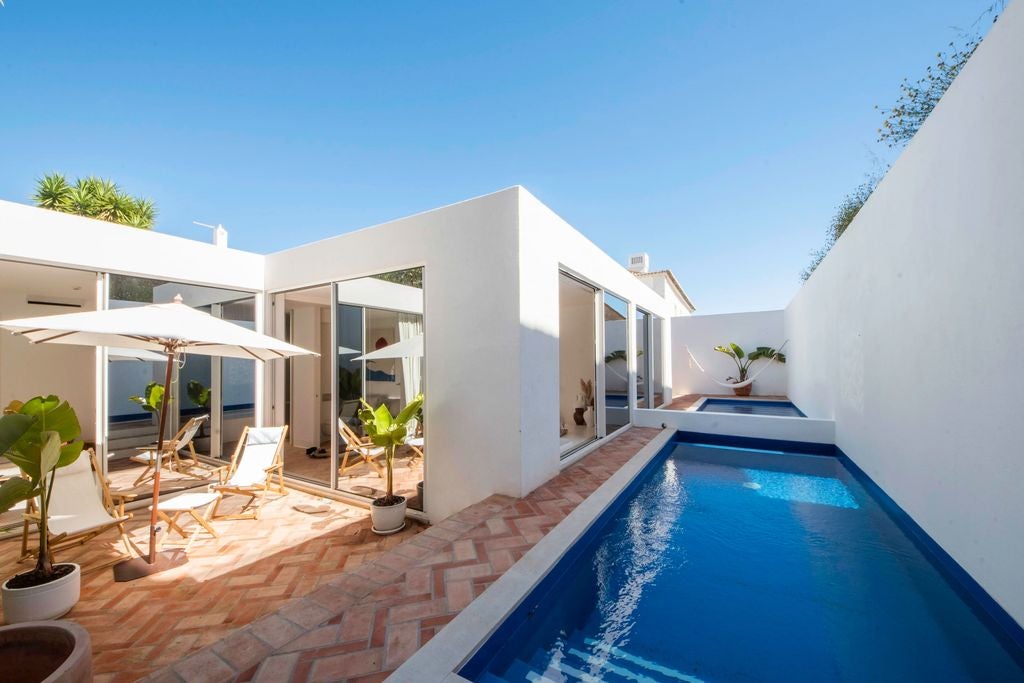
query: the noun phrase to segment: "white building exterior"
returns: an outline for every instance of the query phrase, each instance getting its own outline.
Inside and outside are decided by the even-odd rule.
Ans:
[[[331,379],[332,293],[355,305],[369,283],[390,284],[358,277],[422,267],[422,300],[417,303],[376,300],[379,309],[418,314],[425,342],[422,385],[425,395],[425,515],[435,521],[493,493],[523,496],[598,442],[585,442],[567,458],[559,437],[562,385],[559,370],[559,273],[568,274],[600,294],[606,290],[629,303],[629,315],[619,322],[621,336],[636,340],[636,315],[646,312],[650,334],[658,333],[658,363],[641,369],[659,395],[643,405],[658,406],[671,398],[670,326],[666,323],[677,306],[644,284],[522,188],[514,188],[270,255],[255,254],[7,202],[0,202],[0,320],[134,303],[112,300],[109,288],[131,276],[158,280],[153,299],[182,293],[187,303],[219,315],[241,297],[256,304],[249,326],[283,338],[286,325],[309,316],[299,289],[321,310],[309,337],[292,340],[322,353],[318,369],[297,363],[287,378],[283,360],[258,366],[252,379],[256,423],[277,424],[287,422],[285,384],[289,382],[291,401],[309,395],[308,409],[291,415],[312,415],[312,423],[295,427],[315,441],[317,424],[333,425]],[[84,423],[83,434],[101,453],[115,449],[118,403],[109,397],[111,373],[121,377],[129,370],[111,367],[102,350],[61,346],[29,346],[22,338],[0,334],[0,402],[53,392],[70,400]],[[580,352],[593,369],[604,363],[601,308],[595,304],[593,329],[599,334]],[[242,428],[214,402],[210,405],[217,444]],[[606,435],[600,390],[587,423],[592,437]],[[219,392],[222,360],[201,367]],[[627,354],[630,378],[654,355]],[[619,400],[636,406],[637,382],[623,382],[633,388]],[[602,389],[600,374],[595,372],[596,389]]]

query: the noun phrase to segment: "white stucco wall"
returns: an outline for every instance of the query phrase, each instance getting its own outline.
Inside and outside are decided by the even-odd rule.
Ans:
[[[673,388],[675,395],[692,394],[729,394],[729,390],[716,384],[696,367],[686,350],[686,345],[706,371],[721,382],[737,374],[735,363],[728,357],[713,350],[715,346],[735,342],[748,353],[758,346],[779,347],[786,339],[785,323],[783,310],[714,315],[695,315],[672,318]],[[774,363],[758,376],[753,386],[753,395],[787,395],[787,365]],[[762,369],[764,361],[758,361],[751,367],[750,376]],[[788,357],[791,351],[788,345],[785,351]]]
[[[790,347],[789,394],[810,417],[836,418],[836,442],[1019,622],[1024,623],[1024,509],[1021,485],[1024,477],[1017,384],[1024,344],[1024,316],[1020,296],[1024,289],[1024,64],[1024,4],[1013,1],[842,238],[785,310]]]
[[[524,493],[540,485],[558,473],[560,466],[558,440],[559,391],[558,345],[559,331],[558,275],[563,270],[661,317],[668,318],[672,310],[667,302],[526,190],[519,187],[519,257],[518,268],[520,285],[519,312],[519,363],[522,391],[518,413],[527,438],[523,440],[522,475]],[[670,391],[671,363],[666,353],[666,393]],[[599,342],[597,356],[603,360],[605,350]],[[628,328],[632,336],[634,325],[631,316]]]
[[[425,501],[427,515],[438,520],[493,493],[520,496],[523,489],[520,461],[520,386],[518,332],[516,221],[518,188],[507,190],[266,256],[266,284],[269,291],[287,290],[424,265],[425,419],[427,454],[425,461]],[[275,362],[267,367],[272,378],[277,370]],[[267,393],[274,392],[270,380]]]
[[[112,272],[236,289],[259,290],[263,284],[263,256],[186,239],[157,232],[138,229],[0,200],[0,259],[32,262],[104,272]]]

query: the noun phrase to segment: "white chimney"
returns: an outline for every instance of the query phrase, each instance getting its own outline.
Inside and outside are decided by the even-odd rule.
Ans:
[[[649,272],[649,255],[645,252],[629,255],[627,262],[627,269],[633,272],[644,273]]]

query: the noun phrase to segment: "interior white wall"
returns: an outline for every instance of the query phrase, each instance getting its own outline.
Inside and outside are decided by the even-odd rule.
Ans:
[[[504,191],[266,256],[266,281],[268,290],[279,291],[420,266],[425,266],[423,300],[425,353],[424,408],[426,438],[425,497],[426,512],[431,519],[440,519],[491,494],[521,495],[523,488],[521,469],[520,393],[516,232],[519,188]],[[557,282],[553,282],[548,297],[557,302]],[[554,412],[557,457],[557,402]],[[267,369],[276,374],[275,362]]]
[[[748,353],[758,346],[778,347],[786,340],[785,319],[783,310],[713,315],[695,315],[672,318],[672,344],[673,390],[675,395],[694,394],[729,394],[729,390],[716,384],[695,365],[686,350],[686,345],[706,371],[720,382],[737,375],[735,363],[728,357],[713,350],[715,346],[735,342]],[[753,395],[787,395],[787,365],[774,363],[758,376],[752,388]],[[758,361],[751,367],[750,375],[761,370],[763,361]],[[786,351],[788,361],[792,349],[788,345]]]
[[[836,443],[890,495],[1020,623],[1024,624],[1024,523],[1021,487],[1024,476],[1017,391],[1024,326],[1020,296],[1024,289],[1024,191],[1024,4],[1014,1],[1007,9],[835,247],[785,310],[790,345],[789,394],[810,417],[836,418]]]
[[[581,380],[590,381],[596,388],[595,359],[596,355],[595,304],[595,293],[567,278],[560,280],[559,297],[560,316],[559,327],[560,416],[567,426],[574,426],[573,415],[582,395]],[[586,416],[588,425],[593,425],[593,412]],[[596,433],[591,430],[591,437]]]
[[[0,339],[0,409],[14,400],[23,401],[38,395],[56,394],[70,403],[79,418],[83,439],[91,442],[95,440],[96,383],[95,362],[96,352],[94,348],[55,344],[30,344],[25,338],[1,331]],[[86,302],[80,310],[26,303],[25,291],[0,290],[0,319],[8,319],[65,314],[71,311],[95,310],[94,302]],[[92,286],[95,275],[85,273],[87,282]]]

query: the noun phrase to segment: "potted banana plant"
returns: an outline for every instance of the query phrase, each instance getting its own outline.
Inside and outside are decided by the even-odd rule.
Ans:
[[[382,403],[375,410],[363,399],[358,415],[366,434],[375,445],[384,449],[386,472],[386,494],[372,502],[371,509],[372,530],[379,535],[386,535],[398,532],[405,526],[406,498],[395,494],[393,488],[393,461],[396,450],[405,444],[409,433],[408,425],[418,416],[424,397],[420,394],[407,404],[396,416],[392,416],[386,404]]]
[[[2,585],[5,620],[9,623],[57,618],[68,612],[78,600],[80,593],[81,568],[75,563],[54,563],[49,545],[48,518],[56,470],[74,463],[82,453],[83,443],[79,438],[80,426],[75,412],[67,402],[52,396],[36,397],[24,403],[12,403],[0,418],[0,452],[21,470],[22,476],[13,477],[0,485],[0,512],[5,512],[20,502],[37,499],[39,534],[35,568],[8,579]]]
[[[764,346],[757,347],[754,352],[746,354],[740,346],[734,343],[714,347],[715,351],[722,353],[732,358],[737,367],[737,377],[727,377],[726,381],[738,384],[746,382],[751,364],[759,360],[777,361],[784,364],[786,360],[784,353],[773,348]],[[748,396],[752,393],[753,382],[744,386],[733,389],[735,396]]]

